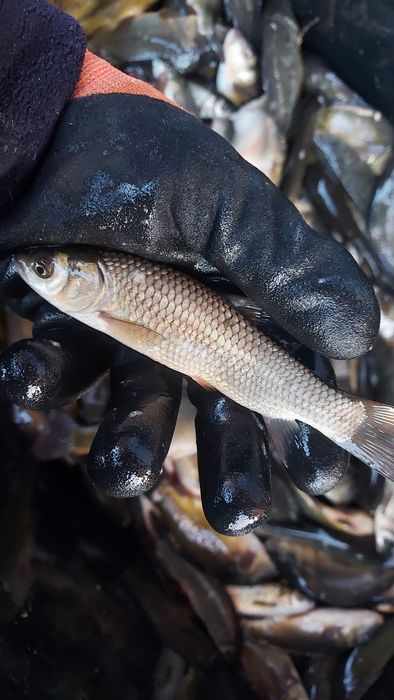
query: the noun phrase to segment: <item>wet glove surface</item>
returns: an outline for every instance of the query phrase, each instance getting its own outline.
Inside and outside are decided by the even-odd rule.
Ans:
[[[272,335],[279,333],[278,324],[290,334],[289,348],[324,377],[328,369],[323,360],[318,367],[315,352],[334,357],[352,357],[369,350],[377,332],[380,314],[371,286],[350,255],[332,239],[309,228],[298,213],[263,174],[244,161],[229,144],[189,114],[160,99],[160,94],[93,59],[95,80],[83,71],[79,88],[64,112],[39,170],[23,198],[1,222],[0,250],[4,255],[36,244],[105,246],[161,261],[200,275],[218,271],[274,318]],[[34,339],[7,349],[0,362],[0,382],[8,397],[30,408],[67,403],[110,367],[111,371],[111,400],[89,456],[89,472],[95,483],[116,496],[135,495],[153,486],[172,438],[180,396],[180,377],[62,315],[41,302],[16,279],[12,270],[4,274],[3,291],[16,311],[34,318]],[[240,534],[258,525],[269,508],[269,454],[265,427],[260,419],[228,399],[192,386],[190,395],[197,408],[196,428],[203,506],[211,525],[228,534]],[[299,487],[316,494],[331,488],[346,468],[347,459],[340,449],[306,426],[303,443],[289,446],[288,466]],[[118,91],[111,94],[111,81]]]

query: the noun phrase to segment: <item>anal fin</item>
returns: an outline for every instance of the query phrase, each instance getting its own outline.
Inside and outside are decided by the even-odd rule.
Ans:
[[[285,420],[269,418],[263,416],[266,425],[279,457],[285,466],[287,466],[287,459],[289,452],[290,445],[301,431],[299,424],[294,420]]]

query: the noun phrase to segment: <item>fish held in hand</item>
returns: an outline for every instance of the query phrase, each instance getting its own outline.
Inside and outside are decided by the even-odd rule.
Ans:
[[[45,299],[62,311],[160,363],[191,377],[203,385],[214,388],[247,408],[277,421],[276,440],[284,439],[280,449],[299,432],[298,420],[308,424],[385,476],[394,480],[394,408],[351,396],[327,385],[237,311],[228,301],[200,282],[182,272],[127,254],[102,250],[54,250],[46,248],[27,251],[16,256],[16,264],[21,277]]]

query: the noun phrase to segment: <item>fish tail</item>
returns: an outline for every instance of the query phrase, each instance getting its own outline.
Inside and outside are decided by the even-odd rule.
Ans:
[[[362,461],[379,472],[383,476],[394,482],[394,407],[384,405],[364,400],[363,403],[366,415],[362,423],[351,438],[346,443],[342,443],[341,446]]]

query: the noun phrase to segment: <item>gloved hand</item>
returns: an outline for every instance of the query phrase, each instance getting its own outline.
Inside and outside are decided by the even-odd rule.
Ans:
[[[83,41],[74,21],[39,0],[12,3],[6,0],[0,6],[18,18],[26,34],[26,6],[34,17],[31,34],[47,37],[37,49],[40,59],[30,63],[39,74],[40,96],[22,87],[21,67],[14,55],[8,74],[19,70],[19,86],[9,79],[7,98],[0,92],[9,131],[1,136],[3,148],[9,140],[18,145],[9,161],[4,200],[1,224],[0,253],[6,256],[18,249],[38,245],[78,245],[103,246],[133,253],[179,267],[197,275],[221,274],[274,318],[269,330],[274,335],[281,334],[288,346],[327,380],[330,366],[314,353],[345,358],[359,355],[371,347],[378,329],[379,310],[372,288],[348,252],[329,237],[310,229],[296,210],[263,174],[244,161],[227,142],[145,83],[127,77],[87,51],[78,82],[76,76],[83,54]],[[14,310],[34,320],[33,339],[19,342],[4,353],[0,361],[0,387],[10,400],[30,408],[46,408],[66,404],[82,392],[109,367],[111,371],[111,399],[88,458],[89,473],[96,485],[117,496],[136,495],[152,487],[159,475],[174,429],[180,397],[181,377],[52,309],[26,288],[10,266],[3,273],[3,292]],[[263,420],[230,400],[190,383],[190,395],[197,408],[196,428],[202,498],[205,512],[213,527],[228,534],[240,534],[257,526],[266,513],[270,501],[269,454]],[[306,425],[302,444],[289,445],[288,469],[299,487],[315,494],[331,489],[345,469],[348,457],[338,448]],[[28,115],[31,140],[23,143],[9,120],[22,91],[29,106]],[[72,98],[64,107],[51,140],[46,145],[58,113],[70,95],[70,75],[77,82]],[[56,41],[50,41],[47,18]],[[46,114],[46,131],[43,127],[42,114]],[[7,35],[0,44],[7,47]]]

